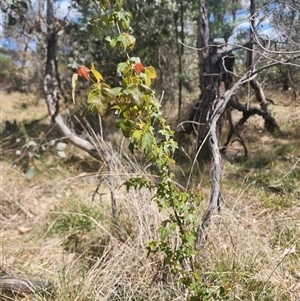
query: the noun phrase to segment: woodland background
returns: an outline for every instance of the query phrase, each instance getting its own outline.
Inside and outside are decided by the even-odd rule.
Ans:
[[[156,231],[164,217],[152,202],[150,192],[144,190],[127,192],[122,185],[126,179],[136,174],[155,176],[155,168],[149,167],[142,156],[131,156],[124,139],[115,125],[116,117],[110,112],[102,119],[95,113],[82,118],[86,103],[88,87],[84,80],[79,81],[75,105],[72,101],[72,75],[82,65],[90,66],[92,61],[111,86],[118,85],[120,77],[116,72],[116,64],[126,59],[122,51],[111,51],[104,38],[112,33],[105,28],[95,31],[89,20],[102,13],[98,3],[86,1],[70,1],[67,10],[60,9],[66,2],[54,2],[55,25],[57,29],[57,45],[56,54],[59,77],[54,81],[59,93],[60,114],[72,132],[96,145],[103,140],[107,142],[108,152],[114,159],[113,170],[68,142],[51,122],[45,100],[43,81],[47,58],[46,19],[46,1],[33,2],[6,0],[1,3],[2,14],[0,59],[1,99],[1,251],[1,277],[11,276],[28,279],[44,279],[53,283],[55,293],[51,297],[38,294],[22,296],[26,300],[186,300],[186,293],[176,277],[165,272],[163,256],[147,256],[147,242],[158,235]],[[203,300],[297,300],[300,296],[300,133],[299,86],[300,82],[299,55],[299,18],[300,4],[295,0],[277,1],[257,1],[255,8],[255,34],[259,35],[261,44],[252,43],[256,70],[272,62],[282,62],[263,70],[255,77],[264,91],[269,111],[279,128],[273,131],[267,128],[263,115],[253,114],[242,125],[243,112],[235,108],[229,110],[235,132],[227,142],[231,129],[229,115],[223,115],[220,147],[226,145],[222,154],[221,189],[222,193],[221,210],[212,218],[205,243],[198,253],[203,273]],[[150,65],[156,68],[157,78],[154,83],[157,100],[161,102],[163,113],[176,133],[175,138],[180,147],[175,156],[177,181],[181,186],[192,185],[204,196],[199,211],[199,221],[208,206],[211,190],[211,160],[197,160],[199,137],[197,130],[186,134],[180,125],[190,121],[201,99],[201,71],[197,49],[199,8],[202,1],[152,1],[127,1],[123,6],[133,14],[130,31],[136,38],[135,50],[129,55],[141,57],[145,66]],[[211,45],[245,45],[251,38],[250,26],[253,14],[247,1],[221,1],[207,0],[206,5],[209,15]],[[235,49],[234,80],[248,71],[249,47]],[[261,109],[250,83],[244,83],[235,92],[241,104]],[[111,224],[113,194],[119,213],[119,227],[117,231]],[[220,85],[220,94],[227,90],[223,81]],[[15,296],[5,296],[3,300],[15,300]]]

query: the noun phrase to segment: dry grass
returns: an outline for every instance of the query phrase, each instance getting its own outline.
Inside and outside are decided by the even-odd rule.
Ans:
[[[45,117],[48,113],[46,104],[44,100],[40,99],[36,96],[31,94],[25,95],[27,94],[22,94],[18,92],[14,92],[7,94],[0,90],[0,101],[1,105],[0,110],[1,121],[9,120],[7,121],[13,122],[14,119],[17,119],[18,121],[27,122]],[[1,126],[4,124],[1,122]],[[2,127],[1,130],[2,133]]]
[[[156,238],[156,230],[163,218],[151,200],[151,195],[145,191],[131,191],[127,193],[121,185],[128,176],[146,172],[123,153],[117,156],[112,174],[113,187],[119,210],[119,224],[116,229],[112,221],[107,167],[101,166],[68,144],[66,159],[59,158],[54,152],[45,153],[38,165],[38,174],[29,181],[17,166],[13,167],[13,150],[4,149],[1,164],[1,208],[0,213],[1,235],[1,260],[3,269],[16,276],[33,279],[51,280],[56,290],[51,298],[40,296],[25,296],[24,300],[86,301],[91,300],[186,300],[186,293],[173,277],[164,275],[160,256],[147,257],[146,242]],[[253,120],[246,125],[243,133],[250,151],[250,160],[243,162],[232,162],[224,161],[222,187],[224,201],[220,215],[215,217],[210,229],[206,246],[200,250],[198,258],[203,270],[203,286],[209,293],[208,300],[250,300],[295,301],[300,295],[300,163],[296,161],[300,158],[300,111],[298,107],[281,112],[279,106],[275,106],[276,113],[285,134],[278,138],[271,137]],[[200,178],[204,195],[209,196],[209,173]],[[96,186],[102,180],[99,190],[101,197],[97,195],[92,199]],[[8,114],[3,118],[12,120]]]
[[[125,194],[124,188],[117,188],[121,182],[120,176],[115,176],[116,186],[116,197],[121,210],[119,228],[114,230],[109,206],[110,200],[110,194],[105,184],[101,187],[102,199],[91,200],[95,185],[96,174],[73,177],[61,168],[54,168],[42,172],[29,182],[25,177],[10,167],[8,163],[2,161],[2,189],[1,240],[1,253],[3,268],[9,270],[13,268],[12,273],[28,278],[47,279],[54,283],[56,288],[56,300],[133,300],[133,297],[158,301],[157,294],[163,294],[158,285],[153,285],[154,277],[157,272],[155,263],[147,259],[146,243],[153,237],[153,230],[158,226],[160,219],[156,209],[150,201],[150,196],[144,193]]]

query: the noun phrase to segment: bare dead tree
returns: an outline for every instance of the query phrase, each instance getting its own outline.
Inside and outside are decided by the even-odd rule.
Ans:
[[[238,128],[242,126],[248,119],[252,115],[256,114],[260,116],[264,119],[266,128],[269,132],[273,133],[280,130],[276,120],[272,117],[268,107],[268,102],[266,98],[262,87],[257,78],[257,74],[262,71],[276,65],[297,65],[293,62],[299,57],[299,53],[291,53],[286,60],[280,60],[275,57],[281,54],[272,50],[263,40],[256,31],[256,19],[255,0],[250,0],[250,40],[244,45],[240,46],[240,49],[247,49],[248,56],[247,63],[247,70],[241,77],[233,73],[234,58],[232,54],[232,50],[225,49],[218,51],[218,47],[210,41],[209,23],[207,10],[205,0],[199,0],[198,41],[197,45],[199,58],[200,82],[201,94],[199,99],[199,103],[192,116],[192,121],[198,124],[196,130],[200,149],[199,153],[202,160],[212,156],[213,161],[211,193],[209,205],[198,227],[197,236],[197,245],[206,237],[206,230],[212,218],[220,208],[221,191],[220,186],[221,165],[220,142],[220,135],[224,113],[227,112],[227,118],[229,118],[231,128],[225,146],[228,145],[234,133],[237,133],[246,155],[247,149],[245,144],[238,132]],[[247,83],[250,85],[254,91],[260,108],[241,103],[235,92],[238,87]],[[234,108],[243,113],[243,117],[238,121],[236,125],[232,124],[231,111]],[[221,97],[219,87],[222,80],[225,86],[226,91]]]
[[[221,192],[220,188],[221,170],[221,157],[219,145],[218,130],[216,125],[221,116],[224,112],[231,98],[235,91],[239,86],[252,80],[255,75],[252,75],[250,70],[241,78],[228,90],[221,96],[217,98],[214,102],[214,106],[212,106],[208,113],[208,118],[209,132],[207,136],[207,140],[211,149],[213,158],[212,179],[210,202],[208,208],[205,213],[198,227],[197,234],[197,246],[206,235],[206,230],[212,218],[220,208],[220,204]]]
[[[197,122],[198,126],[195,128],[197,135],[197,140],[200,147],[201,144],[201,152],[199,153],[199,157],[204,160],[210,157],[211,153],[208,142],[205,138],[209,130],[209,126],[207,121],[208,112],[213,104],[214,100],[219,96],[220,88],[220,82],[222,71],[222,54],[218,52],[218,48],[211,44],[210,29],[207,7],[206,6],[205,0],[199,0],[198,36],[197,42],[199,65],[199,74],[201,94],[200,96],[198,105],[196,109],[193,113],[192,120]],[[219,139],[221,128],[221,120],[218,120],[216,126],[218,139]]]

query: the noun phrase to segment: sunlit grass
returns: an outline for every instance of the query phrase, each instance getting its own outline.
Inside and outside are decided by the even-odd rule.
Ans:
[[[175,277],[164,272],[164,259],[160,255],[148,257],[146,248],[149,241],[157,237],[157,230],[163,217],[151,200],[151,193],[142,190],[126,192],[122,184],[131,174],[148,173],[126,155],[125,147],[119,149],[120,159],[112,172],[114,193],[117,201],[118,213],[118,224],[113,220],[111,208],[111,196],[107,180],[108,169],[69,144],[66,149],[66,159],[59,158],[55,152],[47,152],[37,164],[38,172],[33,179],[28,180],[18,165],[12,166],[15,159],[4,151],[7,146],[3,144],[4,150],[1,165],[1,208],[0,213],[2,267],[18,277],[51,281],[56,289],[51,299],[41,296],[26,297],[26,300],[88,301],[107,300],[117,301],[130,300],[186,300],[186,293]],[[230,161],[223,160],[221,211],[212,220],[205,246],[199,250],[198,261],[202,271],[203,295],[208,301],[231,300],[263,300],[272,301],[295,300],[300,296],[299,286],[300,228],[299,220],[300,178],[300,149],[299,140],[300,124],[293,110],[290,117],[277,110],[284,136],[273,137],[250,124],[245,126],[245,142],[249,148],[248,160]],[[204,199],[199,210],[199,221],[209,201],[210,185],[210,164],[196,170],[190,184],[196,186],[199,182]],[[185,183],[189,173],[186,166],[175,172],[182,177],[180,183]],[[99,194],[94,194],[96,187],[102,179]],[[190,158],[185,165],[190,166]]]

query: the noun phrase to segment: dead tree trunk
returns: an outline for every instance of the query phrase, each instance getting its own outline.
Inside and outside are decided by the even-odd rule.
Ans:
[[[208,137],[210,129],[209,120],[209,112],[213,109],[215,100],[220,96],[220,83],[223,81],[227,90],[229,88],[232,82],[232,76],[230,72],[233,72],[234,58],[231,50],[229,50],[223,45],[218,45],[211,41],[210,28],[207,9],[205,0],[199,0],[198,36],[197,41],[199,68],[199,85],[201,92],[197,106],[194,109],[188,120],[192,122],[183,130],[187,132],[195,132],[197,136],[197,141],[198,153],[197,151],[198,160],[203,162],[208,160],[212,155],[212,150],[209,144]],[[217,129],[216,136],[219,142],[222,126],[222,118],[219,118],[214,126]]]
[[[231,51],[241,49],[238,47],[230,50],[215,44],[211,41],[210,32],[210,28],[205,0],[199,0],[198,36],[197,43],[199,63],[199,79],[201,92],[198,103],[189,119],[191,123],[189,127],[184,129],[187,133],[193,131],[197,134],[198,148],[198,158],[201,161],[206,161],[213,155],[207,139],[210,129],[208,119],[208,112],[213,109],[214,102],[220,95],[220,83],[223,82],[227,91],[230,87],[233,80],[233,75],[234,57]],[[255,92],[258,103],[259,102],[265,123],[266,129],[270,132],[279,131],[279,126],[268,109],[268,104],[262,86],[254,76],[249,83]],[[259,37],[255,30],[255,0],[251,0],[250,8],[251,12],[250,41],[240,48],[248,48],[248,54],[247,65],[249,73],[254,72],[256,63],[254,60],[254,46],[255,42]],[[217,121],[216,128],[218,141],[220,138],[222,123],[222,115]],[[245,106],[238,106],[242,111],[244,116],[243,120],[247,120],[249,115],[248,109],[248,105],[244,111]],[[227,112],[231,115],[230,103]],[[237,133],[233,127],[231,133]],[[251,113],[256,112],[253,109]]]
[[[274,131],[278,127],[276,122],[271,116],[268,110],[267,103],[263,90],[260,84],[256,79],[253,60],[253,47],[255,19],[255,0],[251,0],[251,39],[248,47],[249,51],[248,62],[249,67],[247,73],[234,84],[232,84],[232,79],[234,59],[232,51],[219,48],[210,41],[209,23],[207,10],[205,0],[199,0],[198,40],[199,71],[201,94],[198,107],[194,116],[194,121],[198,121],[197,130],[199,146],[200,159],[205,160],[212,156],[213,160],[211,196],[209,206],[198,228],[197,244],[205,237],[205,231],[209,224],[213,215],[220,209],[220,200],[221,194],[220,190],[221,168],[221,158],[219,144],[222,125],[222,117],[226,107],[231,115],[231,106],[235,105],[235,108],[244,109],[244,106],[239,106],[239,100],[233,97],[236,87],[248,81],[255,91],[256,95],[261,107],[259,111],[264,118],[266,126],[270,131]],[[224,81],[226,92],[221,97],[219,94],[219,89],[221,81]],[[245,148],[245,155],[247,150],[242,140],[241,142]],[[244,113],[248,116],[248,107]]]
[[[208,124],[210,128],[208,135],[208,139],[210,148],[212,152],[213,159],[211,192],[209,205],[198,227],[197,232],[197,243],[198,247],[201,242],[206,236],[206,231],[212,218],[220,208],[220,204],[221,192],[220,188],[221,174],[221,158],[219,146],[219,140],[217,134],[218,129],[215,126],[229,104],[230,100],[234,93],[237,88],[241,85],[251,80],[252,76],[251,71],[249,71],[243,76],[235,83],[221,96],[216,99],[208,114]]]
[[[198,122],[197,129],[200,160],[206,160],[212,156],[213,157],[212,180],[210,203],[208,208],[201,221],[197,230],[197,245],[205,236],[205,231],[212,217],[219,209],[220,191],[221,161],[221,157],[219,149],[219,142],[222,124],[221,117],[226,107],[229,100],[230,94],[225,97],[220,97],[220,84],[224,70],[224,64],[226,56],[225,51],[221,51],[216,45],[211,45],[208,15],[205,0],[199,0],[198,38],[197,44],[199,61],[199,73],[201,93],[198,107],[194,116],[194,120]]]
[[[205,0],[199,0],[198,36],[197,43],[199,63],[199,76],[201,93],[198,106],[193,114],[193,120],[197,125],[195,129],[198,137],[197,138],[199,150],[199,156],[200,160],[207,160],[211,155],[211,151],[207,139],[207,135],[209,131],[209,127],[207,121],[207,115],[214,101],[219,95],[220,77],[222,62],[222,60],[217,48],[211,45],[210,31],[207,8],[206,5]],[[219,138],[221,127],[220,121],[218,121],[217,128],[217,135]]]

